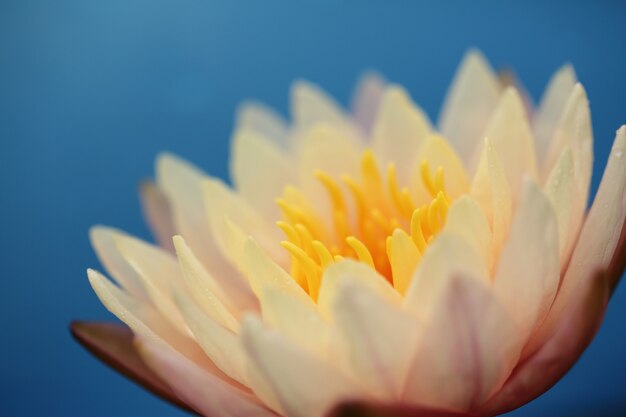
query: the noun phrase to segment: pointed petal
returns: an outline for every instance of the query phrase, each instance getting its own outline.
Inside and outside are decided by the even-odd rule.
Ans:
[[[413,277],[404,299],[404,306],[415,314],[423,322],[427,322],[436,306],[441,294],[446,288],[449,276],[457,272],[476,278],[485,284],[489,281],[486,266],[481,256],[472,245],[456,234],[441,232],[427,248]]]
[[[202,310],[206,314],[219,323],[232,331],[237,332],[239,327],[238,322],[233,313],[233,302],[229,300],[225,293],[213,276],[205,269],[188,246],[182,237],[174,236],[174,242],[182,275],[189,292],[194,300]]]
[[[374,269],[363,263],[348,259],[334,263],[324,270],[318,301],[319,310],[324,316],[329,317],[332,315],[332,309],[339,290],[343,284],[350,282],[369,289],[394,305],[398,305],[401,300],[400,296],[384,277],[378,274]]]
[[[526,339],[537,325],[546,315],[554,299],[558,287],[560,275],[558,252],[558,233],[556,219],[552,206],[547,198],[532,180],[527,179],[523,187],[520,203],[513,220],[508,238],[501,252],[493,285],[493,291],[516,324],[520,338]]]
[[[603,271],[608,267],[614,256],[620,237],[626,214],[626,155],[626,126],[622,126],[618,131],[601,183],[580,235],[554,303],[546,320],[525,349],[525,354],[529,355],[535,351],[552,335],[568,304],[572,303],[578,288],[591,278],[596,271]]]
[[[295,125],[300,129],[305,130],[309,129],[318,124],[322,123],[331,125],[337,128],[346,129],[348,125],[348,120],[344,111],[337,102],[319,87],[307,81],[299,80],[292,85],[291,94],[291,114]]]
[[[189,412],[194,413],[185,402],[181,401],[168,385],[159,378],[144,362],[138,354],[133,344],[133,333],[123,325],[111,323],[85,322],[73,321],[70,326],[73,337],[86,349],[104,363],[149,391],[153,394]]]
[[[366,72],[359,80],[355,89],[351,103],[351,110],[356,121],[366,133],[370,132],[374,123],[383,95],[386,85],[386,80],[380,75],[374,72]]]
[[[354,382],[348,379],[330,365],[292,343],[278,332],[265,329],[257,318],[250,316],[243,322],[242,333],[243,343],[251,359],[258,367],[261,373],[276,394],[287,415],[295,417],[321,416],[339,401],[358,398],[362,398],[364,394],[363,389]]]
[[[483,211],[474,199],[468,195],[464,195],[455,201],[449,208],[444,227],[445,232],[453,234],[457,234],[474,247],[477,252],[481,254],[489,272],[491,270],[494,262],[492,248],[492,236],[489,224]]]
[[[173,253],[172,237],[176,234],[171,211],[170,205],[164,193],[152,182],[146,181],[141,184],[140,189],[140,194],[143,212],[149,226],[153,233],[156,240],[161,247]]]
[[[285,186],[292,182],[297,171],[292,157],[288,155],[269,139],[249,129],[239,129],[235,134],[232,142],[231,175],[235,188],[251,206],[269,221],[274,221],[280,217],[279,209],[274,200],[281,195]]]
[[[566,64],[557,71],[551,78],[545,90],[533,123],[534,133],[537,152],[541,162],[548,149],[558,123],[570,95],[577,81],[577,79],[574,69],[570,64]]]
[[[485,139],[485,141],[479,165],[471,187],[471,196],[476,200],[483,210],[490,224],[493,235],[494,247],[494,254],[497,255],[507,235],[512,211],[512,197],[510,188],[503,169],[502,164],[489,139]]]
[[[449,139],[466,164],[470,163],[476,149],[480,144],[485,127],[497,103],[500,93],[500,84],[496,75],[481,53],[475,50],[470,50],[465,56],[457,72],[446,97],[439,120],[439,126],[443,136]]]
[[[413,275],[421,257],[420,253],[412,239],[406,232],[398,228],[393,233],[389,242],[388,253],[392,271],[393,283],[394,288],[400,293],[404,295],[412,279]]]
[[[534,179],[538,179],[538,175],[534,142],[523,103],[519,93],[514,87],[508,87],[502,94],[490,120],[483,136],[490,139],[500,159],[513,196],[517,196],[522,184],[523,177],[528,174]]]
[[[544,191],[551,203],[555,211],[556,215],[559,234],[559,254],[561,269],[564,269],[569,258],[575,240],[569,237],[576,231],[571,230],[569,226],[571,221],[573,200],[575,199],[574,190],[575,184],[573,158],[571,150],[568,146],[562,154],[549,176],[544,187]]]
[[[404,386],[406,375],[416,350],[420,327],[416,319],[365,287],[346,282],[340,288],[333,307],[333,321],[336,331],[332,340],[334,345],[331,356],[344,371],[350,373],[379,398],[387,401],[400,400]]]
[[[209,416],[240,417],[267,417],[276,415],[264,407],[251,395],[230,385],[221,379],[202,369],[175,352],[161,346],[140,339],[135,343],[142,357],[157,374],[166,379],[177,395],[202,415]]]
[[[242,130],[251,131],[261,136],[270,140],[283,149],[289,149],[289,129],[287,121],[275,111],[269,107],[261,103],[254,101],[246,101],[237,108],[235,126],[237,130]]]
[[[457,274],[448,277],[446,288],[429,323],[424,330],[415,360],[409,374],[406,391],[406,401],[417,402],[422,405],[462,411],[469,410],[472,406],[485,400],[503,383],[511,371],[518,358],[520,346],[514,325],[503,308],[493,296],[489,288],[475,278]]]
[[[373,129],[371,147],[384,168],[390,163],[395,163],[401,183],[407,184],[415,164],[421,146],[425,141],[430,132],[430,124],[422,110],[414,104],[406,91],[401,87],[394,85],[386,88],[382,100]]]

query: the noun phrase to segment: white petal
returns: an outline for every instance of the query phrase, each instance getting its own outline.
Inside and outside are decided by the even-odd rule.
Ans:
[[[489,138],[497,153],[501,162],[514,198],[516,198],[522,184],[523,176],[528,175],[537,180],[538,175],[534,143],[523,102],[516,88],[510,87],[504,91],[490,120],[483,136]]]
[[[476,200],[483,210],[490,224],[493,235],[494,245],[494,254],[497,255],[508,233],[512,209],[512,200],[511,191],[503,169],[502,164],[489,139],[485,139],[485,142],[480,162],[471,187],[471,196]]]
[[[508,238],[502,250],[493,285],[493,290],[516,324],[521,338],[526,339],[539,322],[544,318],[554,299],[559,283],[558,233],[555,213],[548,199],[532,180],[528,179],[525,183],[519,206],[514,217]]]
[[[447,283],[430,322],[424,331],[407,383],[405,400],[414,403],[447,409],[466,410],[475,404],[479,404],[486,399],[503,384],[517,360],[519,353],[519,343],[513,323],[485,285],[475,278],[459,274],[446,277]]]
[[[234,332],[238,330],[238,322],[233,313],[236,309],[233,307],[234,303],[227,297],[225,292],[218,282],[202,265],[181,236],[174,236],[174,243],[182,274],[190,294],[194,300],[205,313],[222,325]]]
[[[477,51],[471,50],[465,56],[457,72],[449,90],[439,120],[439,126],[443,135],[450,140],[467,165],[475,152],[475,149],[480,145],[485,127],[499,99],[501,87],[497,76],[483,56]],[[469,171],[473,171],[471,165]]]
[[[293,182],[296,172],[293,159],[277,147],[271,140],[248,129],[240,129],[235,134],[232,142],[231,175],[235,188],[251,206],[269,221],[276,221],[280,215],[278,207],[274,201],[281,195],[286,185]]]
[[[307,81],[299,80],[292,85],[291,94],[291,113],[295,126],[300,130],[307,130],[320,123],[330,125],[343,130],[350,131],[352,135],[355,133],[344,111],[338,103],[331,97],[317,86]]]
[[[602,271],[606,269],[613,258],[626,216],[626,145],[626,126],[622,126],[617,132],[614,144],[600,185],[593,204],[582,229],[567,270],[563,279],[557,295],[546,321],[533,338],[532,342],[526,349],[526,353],[530,354],[543,344],[548,337],[553,334],[555,327],[559,322],[568,304],[576,301],[571,299],[588,279],[592,279],[598,271]]]
[[[272,109],[260,103],[252,101],[247,101],[238,106],[236,117],[236,130],[247,130],[252,131],[265,138],[271,140],[283,149],[288,149],[289,145],[289,128],[286,120]]]
[[[336,329],[332,340],[335,346],[331,356],[344,370],[351,373],[379,398],[387,400],[399,400],[403,390],[406,376],[417,347],[420,326],[414,318],[365,287],[346,282],[340,288],[333,307],[333,319]]]
[[[427,321],[436,305],[437,299],[445,288],[447,277],[457,272],[469,275],[484,282],[488,282],[488,274],[486,265],[480,253],[469,243],[457,234],[441,232],[433,241],[426,250],[420,262],[405,296],[404,303],[405,307],[414,313],[422,321]]]
[[[207,416],[242,417],[268,417],[276,415],[261,405],[255,397],[200,368],[174,352],[144,341],[139,340],[137,346],[141,356],[146,362],[162,379],[166,381],[178,396],[200,413]]]
[[[417,107],[403,88],[395,85],[386,88],[376,119],[373,129],[371,147],[384,168],[390,163],[395,163],[401,183],[408,184],[408,180],[415,164],[421,146],[425,141],[430,132],[430,124],[422,110]]]
[[[474,199],[468,195],[464,195],[455,201],[449,208],[444,227],[444,231],[461,236],[464,240],[473,245],[477,252],[481,254],[485,264],[490,272],[494,261],[492,245],[493,244],[491,231],[487,220],[483,211]]]
[[[393,304],[398,305],[401,300],[400,296],[385,278],[377,273],[374,269],[363,263],[348,259],[345,259],[328,266],[323,273],[322,282],[319,293],[318,304],[321,313],[327,317],[332,316],[332,308],[338,293],[340,287],[348,282],[367,288]]]
[[[351,103],[351,109],[356,122],[360,125],[364,132],[369,133],[374,123],[386,86],[386,81],[382,76],[374,72],[366,72],[359,80],[355,89]]]
[[[570,223],[572,215],[572,205],[575,198],[574,191],[575,184],[573,160],[571,149],[567,147],[562,154],[549,176],[544,187],[544,191],[552,204],[556,214],[559,233],[559,253],[561,268],[562,270],[568,261],[575,240],[569,237],[576,231],[570,229]]]
[[[258,366],[261,374],[275,393],[287,415],[295,417],[312,417],[323,416],[333,406],[341,401],[360,398],[364,397],[364,390],[354,382],[348,379],[332,366],[300,348],[276,331],[265,329],[256,317],[249,316],[243,323],[242,334],[244,346],[253,362]]]
[[[551,78],[545,90],[535,117],[533,125],[537,152],[540,162],[542,161],[547,151],[568,99],[577,81],[577,79],[574,69],[570,64],[566,64],[557,71]]]
[[[152,182],[143,182],[140,188],[140,194],[144,216],[159,245],[168,251],[173,252],[172,236],[176,234],[173,222],[172,213],[169,202],[163,192]]]

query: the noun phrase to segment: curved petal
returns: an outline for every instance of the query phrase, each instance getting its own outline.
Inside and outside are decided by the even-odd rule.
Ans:
[[[558,252],[558,232],[554,211],[548,199],[532,180],[528,179],[524,185],[520,202],[512,223],[508,239],[502,249],[493,284],[493,290],[496,296],[505,307],[516,324],[519,337],[525,340],[547,313],[554,299],[558,287],[560,275]]]
[[[243,417],[267,417],[276,416],[275,414],[261,405],[255,397],[244,391],[238,389],[224,381],[220,378],[204,370],[175,352],[166,348],[151,343],[139,338],[136,342],[137,348],[144,361],[160,376],[166,379],[171,388],[175,391],[177,395],[202,415],[206,416]]]
[[[439,120],[439,126],[443,135],[450,140],[472,173],[473,170],[471,159],[484,136],[483,133],[490,117],[497,104],[500,94],[501,87],[498,78],[482,54],[475,50],[470,50],[465,56],[457,72],[446,97]]]
[[[354,119],[368,135],[373,126],[383,95],[386,85],[385,79],[380,75],[374,72],[367,72],[360,77],[354,92],[350,106]]]
[[[251,359],[258,367],[261,374],[275,393],[282,407],[288,416],[301,417],[321,416],[337,403],[346,400],[366,397],[363,389],[354,382],[348,379],[332,366],[300,348],[276,331],[265,329],[257,318],[250,316],[243,321],[242,332],[243,344]]]
[[[181,401],[166,383],[162,380],[146,365],[137,352],[133,343],[133,332],[123,325],[111,323],[85,322],[73,321],[70,326],[72,335],[80,344],[101,361],[123,375],[135,382],[155,395],[191,413],[195,413],[185,402]]]
[[[140,195],[143,212],[149,226],[153,233],[156,240],[161,247],[172,253],[174,250],[172,242],[172,237],[176,234],[169,202],[164,193],[152,182],[146,181],[141,184],[140,189]]]
[[[386,87],[373,129],[371,147],[384,168],[390,163],[394,163],[397,167],[398,177],[402,184],[408,184],[410,176],[415,165],[421,146],[425,141],[431,130],[430,125],[424,113],[412,102],[408,93],[402,88],[396,85]]]
[[[405,394],[406,401],[437,408],[465,411],[470,409],[474,404],[480,404],[504,383],[517,361],[521,347],[513,322],[486,285],[475,278],[460,274],[446,276],[446,286],[429,322],[424,329],[415,359],[409,372]]]
[[[262,103],[248,100],[239,105],[237,109],[235,126],[236,130],[242,129],[254,132],[261,136],[271,140],[283,149],[289,149],[289,127],[287,121],[275,111]]]
[[[350,402],[338,405],[327,417],[419,417],[473,417],[467,414],[422,407],[414,405],[393,405],[359,402]]]
[[[294,178],[297,171],[295,167],[293,158],[285,153],[269,139],[249,129],[239,129],[235,134],[232,141],[230,170],[233,183],[235,188],[248,203],[268,221],[275,221],[281,217],[275,199],[281,195],[284,189]]]

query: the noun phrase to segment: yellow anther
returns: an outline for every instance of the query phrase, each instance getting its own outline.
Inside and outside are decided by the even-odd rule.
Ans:
[[[374,262],[371,254],[366,246],[359,240],[355,236],[350,236],[346,238],[347,244],[354,250],[357,255],[357,257],[360,261],[365,263],[369,265],[370,267],[375,268]]]
[[[317,293],[319,289],[321,274],[321,268],[299,247],[288,241],[283,241],[280,245],[284,248],[299,262],[303,270],[307,280],[309,293],[315,300],[317,297]]]
[[[435,178],[435,188],[438,194],[439,193],[444,191],[444,170],[442,166],[439,166],[436,171]]]
[[[313,248],[315,251],[319,259],[321,265],[324,269],[333,263],[333,257],[331,253],[327,247],[321,242],[315,239],[312,243]]]
[[[289,241],[297,245],[301,245],[301,241],[299,236],[296,230],[288,223],[284,221],[280,221],[276,222],[276,224],[284,233]]]
[[[413,213],[410,226],[411,236],[420,253],[422,253],[425,251],[427,244],[422,228],[422,223],[423,209],[417,208]]]
[[[344,258],[344,257],[340,255],[335,255],[334,258],[335,262],[339,262],[345,259]]]
[[[367,204],[363,192],[361,188],[351,177],[347,176],[343,176],[342,180],[346,185],[350,191],[352,195],[356,205],[360,221],[364,220]]]
[[[370,214],[372,219],[374,220],[376,224],[378,224],[383,231],[387,233],[391,231],[392,228],[389,221],[379,210],[375,209],[373,209]]]
[[[314,254],[313,248],[310,243],[313,241],[313,237],[308,229],[303,224],[299,223],[295,225],[295,229],[300,239],[301,244],[299,245],[307,254],[312,255]]]
[[[438,208],[436,199],[429,205],[427,214],[428,222],[431,233],[431,235],[435,233],[439,230],[440,226],[438,217],[437,208]]]
[[[428,161],[424,160],[420,166],[420,171],[423,183],[428,192],[434,197],[436,194],[436,188],[431,174],[429,165]]]
[[[327,174],[321,171],[316,171],[315,174],[316,178],[320,181],[325,188],[330,197],[334,210],[335,211],[345,211],[346,209],[345,202],[341,190],[336,182]]]

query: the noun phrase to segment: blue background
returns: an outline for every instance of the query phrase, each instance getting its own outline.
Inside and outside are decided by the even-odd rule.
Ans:
[[[404,84],[433,119],[436,115],[451,77],[464,51],[471,45],[481,48],[496,67],[514,66],[536,100],[552,72],[565,61],[571,60],[588,91],[594,122],[596,161],[592,186],[596,188],[616,129],[626,121],[626,7],[618,2],[439,2],[427,5],[403,1],[368,2],[342,1],[318,3],[136,0],[0,1],[0,312],[0,415],[178,416],[182,413],[150,396],[97,362],[72,341],[66,327],[71,318],[111,319],[89,288],[84,269],[99,266],[87,240],[87,229],[95,222],[118,226],[142,237],[149,236],[140,214],[136,184],[153,173],[153,159],[160,150],[171,150],[224,178],[235,105],[244,98],[258,98],[286,113],[288,86],[295,77],[304,77],[321,84],[346,104],[356,76],[365,68],[377,68],[391,80]],[[616,292],[600,334],[573,371],[545,396],[510,416],[549,416],[626,415],[625,357],[626,343],[626,290],[622,287]]]

